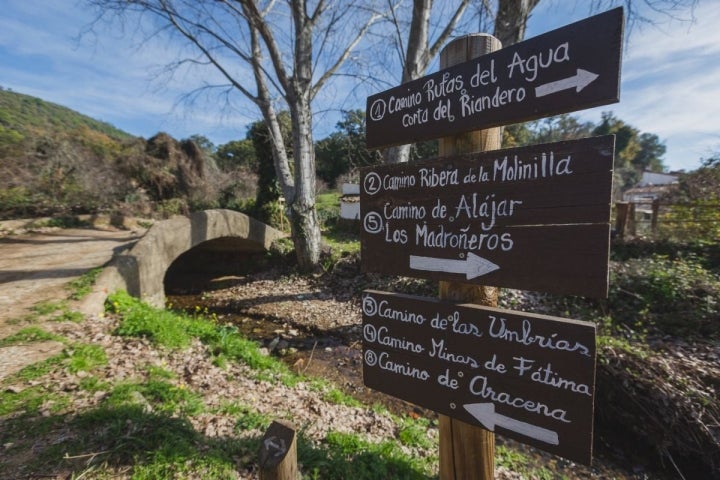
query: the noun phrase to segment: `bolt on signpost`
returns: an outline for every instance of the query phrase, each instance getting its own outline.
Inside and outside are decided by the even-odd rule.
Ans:
[[[500,150],[501,125],[618,102],[623,13],[620,7],[501,50],[498,40],[488,35],[472,35],[453,41],[441,54],[441,71],[368,98],[367,143],[372,148],[440,137],[440,158],[426,162],[365,168],[361,177],[361,241],[363,270],[440,280],[439,300],[366,290],[363,299],[364,382],[367,386],[436,411],[440,414],[440,478],[445,479],[489,479],[494,477],[494,431],[578,462],[590,464],[595,380],[595,326],[591,323],[497,309],[497,286],[599,297],[607,296],[610,210],[614,137],[610,136]]]

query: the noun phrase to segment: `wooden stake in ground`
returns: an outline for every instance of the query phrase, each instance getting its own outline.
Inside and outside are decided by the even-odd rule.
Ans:
[[[288,422],[282,421],[273,421],[263,437],[260,449],[260,480],[296,480],[298,476],[296,430],[294,426]]]
[[[490,480],[494,478],[494,460],[495,446],[494,433],[487,430],[440,414],[440,480]],[[475,34],[459,38],[447,45],[440,54],[440,68],[443,69],[501,49],[500,41],[491,35]],[[459,135],[441,138],[439,142],[439,157],[457,154],[500,149],[502,140],[502,127],[464,133]],[[497,307],[498,291],[496,287],[473,285],[441,281],[439,288],[439,298],[486,306]]]

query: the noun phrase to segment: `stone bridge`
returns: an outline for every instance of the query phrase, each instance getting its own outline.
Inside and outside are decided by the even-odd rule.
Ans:
[[[120,288],[154,306],[163,307],[165,303],[165,284],[166,274],[173,264],[189,252],[196,252],[195,264],[203,264],[208,253],[231,255],[259,253],[268,250],[273,241],[284,236],[282,232],[243,214],[228,210],[206,210],[186,216],[178,216],[156,223],[147,232],[131,249],[117,254],[96,280],[96,288],[81,308],[85,313],[96,313],[101,312],[103,303],[108,294]]]

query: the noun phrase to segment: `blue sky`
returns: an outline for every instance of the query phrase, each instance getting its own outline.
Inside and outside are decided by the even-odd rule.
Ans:
[[[181,72],[170,79],[161,69],[168,61],[175,58],[176,46],[161,38],[140,44],[141,35],[133,35],[138,25],[125,25],[124,31],[117,25],[100,24],[94,34],[79,36],[92,19],[92,13],[79,1],[3,0],[0,18],[0,86],[60,104],[116,126],[134,135],[149,137],[162,130],[178,138],[201,133],[217,144],[244,137],[247,124],[261,117],[253,108],[245,105],[229,108],[218,108],[215,99],[200,99],[192,105],[185,104],[181,97],[203,80],[188,72]],[[701,0],[693,23],[673,21],[657,16],[658,25],[634,29],[623,58],[621,103],[575,113],[584,120],[598,122],[602,111],[609,111],[642,131],[657,134],[668,148],[664,163],[672,170],[698,168],[701,160],[720,148],[720,1]],[[542,0],[529,22],[526,39],[586,17],[589,13],[581,0],[574,9],[567,0]],[[316,139],[332,132],[337,118],[333,113],[316,116]],[[340,99],[341,108],[364,108],[364,101]]]

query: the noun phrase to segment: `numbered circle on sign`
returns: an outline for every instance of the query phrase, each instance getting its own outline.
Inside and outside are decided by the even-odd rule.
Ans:
[[[369,172],[365,177],[363,183],[363,187],[366,194],[372,195],[376,194],[381,190],[382,186],[382,182],[381,178],[378,174],[374,172]]]
[[[383,222],[382,218],[380,214],[376,212],[370,212],[366,214],[363,220],[363,227],[365,231],[369,233],[374,234],[380,233],[383,229]]]

